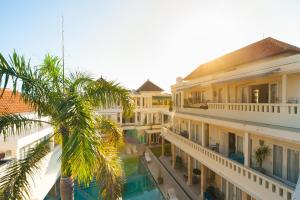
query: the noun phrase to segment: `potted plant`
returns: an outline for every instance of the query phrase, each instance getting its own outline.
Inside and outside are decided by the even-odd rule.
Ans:
[[[158,184],[161,184],[159,185],[163,184],[163,178],[160,170],[159,169],[157,180]]]
[[[269,153],[270,151],[269,147],[265,145],[260,145],[260,146],[255,152],[255,159],[258,166],[258,171],[262,172],[263,173],[264,173],[264,169],[262,167],[263,162]]]
[[[193,175],[192,180],[193,184],[195,184],[199,183],[199,177],[201,174],[201,170],[197,168],[195,168],[193,169],[193,173],[194,177]]]
[[[183,166],[182,159],[180,156],[176,156],[175,163],[175,168],[178,169],[179,169]]]

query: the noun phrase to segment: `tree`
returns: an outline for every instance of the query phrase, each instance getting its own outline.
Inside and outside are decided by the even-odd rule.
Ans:
[[[74,193],[73,182],[75,179],[81,184],[89,184],[95,177],[100,186],[100,196],[105,199],[116,199],[121,196],[122,190],[122,171],[120,158],[118,152],[118,145],[123,141],[121,129],[113,122],[101,117],[95,113],[95,109],[100,108],[105,108],[119,104],[122,106],[124,115],[129,117],[132,113],[133,107],[133,101],[128,90],[113,81],[108,81],[102,78],[96,80],[85,74],[81,73],[76,73],[63,77],[61,62],[59,58],[54,56],[46,55],[42,64],[38,66],[32,67],[29,62],[26,62],[24,57],[14,52],[7,60],[0,53],[0,84],[3,88],[3,93],[9,82],[12,82],[14,95],[18,89],[23,99],[27,103],[37,112],[39,116],[46,116],[50,119],[46,121],[38,119],[31,119],[20,115],[8,114],[0,116],[0,135],[5,137],[21,133],[24,129],[32,125],[49,124],[53,125],[55,132],[50,136],[58,138],[61,142],[62,153],[61,158],[61,176],[60,183],[62,200],[74,199]],[[38,171],[39,162],[49,151],[48,140],[40,143],[30,150],[25,158],[11,163],[5,173],[0,179],[0,190],[6,199],[22,199],[28,197],[29,191],[27,179]]]

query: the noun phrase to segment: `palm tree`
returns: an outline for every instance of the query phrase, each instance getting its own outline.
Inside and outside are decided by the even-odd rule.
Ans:
[[[10,114],[0,116],[0,135],[5,137],[21,133],[24,129],[32,125],[51,124],[54,128],[54,132],[49,139],[42,142],[37,145],[28,152],[26,158],[17,161],[13,161],[9,166],[4,176],[0,177],[0,191],[5,199],[23,199],[28,198],[29,194],[28,178],[38,172],[39,165],[39,161],[45,157],[49,151],[49,140],[53,137],[58,138],[61,142],[62,153],[61,158],[61,176],[60,180],[61,196],[62,200],[74,199],[73,180],[77,180],[79,184],[89,184],[95,178],[100,186],[100,196],[105,199],[116,199],[120,197],[122,190],[122,170],[118,150],[118,146],[122,141],[122,133],[119,127],[113,122],[101,117],[95,113],[95,108],[106,108],[118,104],[122,106],[124,115],[130,116],[133,109],[133,102],[129,91],[113,81],[108,81],[102,78],[96,80],[83,73],[79,73],[71,74],[67,77],[63,77],[60,58],[46,55],[43,64],[33,67],[21,56],[14,52],[7,60],[0,53],[0,84],[3,88],[3,93],[9,82],[12,82],[14,95],[18,89],[23,99],[27,103],[37,112],[39,116],[46,116],[50,119],[46,121],[38,119],[31,119],[20,115]]]

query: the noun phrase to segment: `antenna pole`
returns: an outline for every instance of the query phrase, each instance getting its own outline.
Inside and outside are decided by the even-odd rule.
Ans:
[[[64,59],[64,18],[62,15],[62,60],[63,74],[63,90],[64,92],[65,84],[65,80],[64,76],[65,72]]]

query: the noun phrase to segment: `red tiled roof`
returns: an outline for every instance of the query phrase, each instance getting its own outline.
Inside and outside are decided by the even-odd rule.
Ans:
[[[3,95],[1,96],[0,97],[0,116],[1,114],[10,113],[18,113],[31,112],[33,111],[32,107],[31,107],[23,101],[19,92],[16,93],[16,95],[13,95],[11,90],[6,89]],[[2,90],[0,90],[0,94],[2,94]]]
[[[202,64],[194,70],[194,71],[184,78],[184,80],[190,80],[221,71],[224,71],[236,66],[248,63],[269,57],[274,56],[281,54],[287,53],[292,54],[300,54],[300,48],[269,37],[259,41],[227,54],[211,61],[206,63]]]

